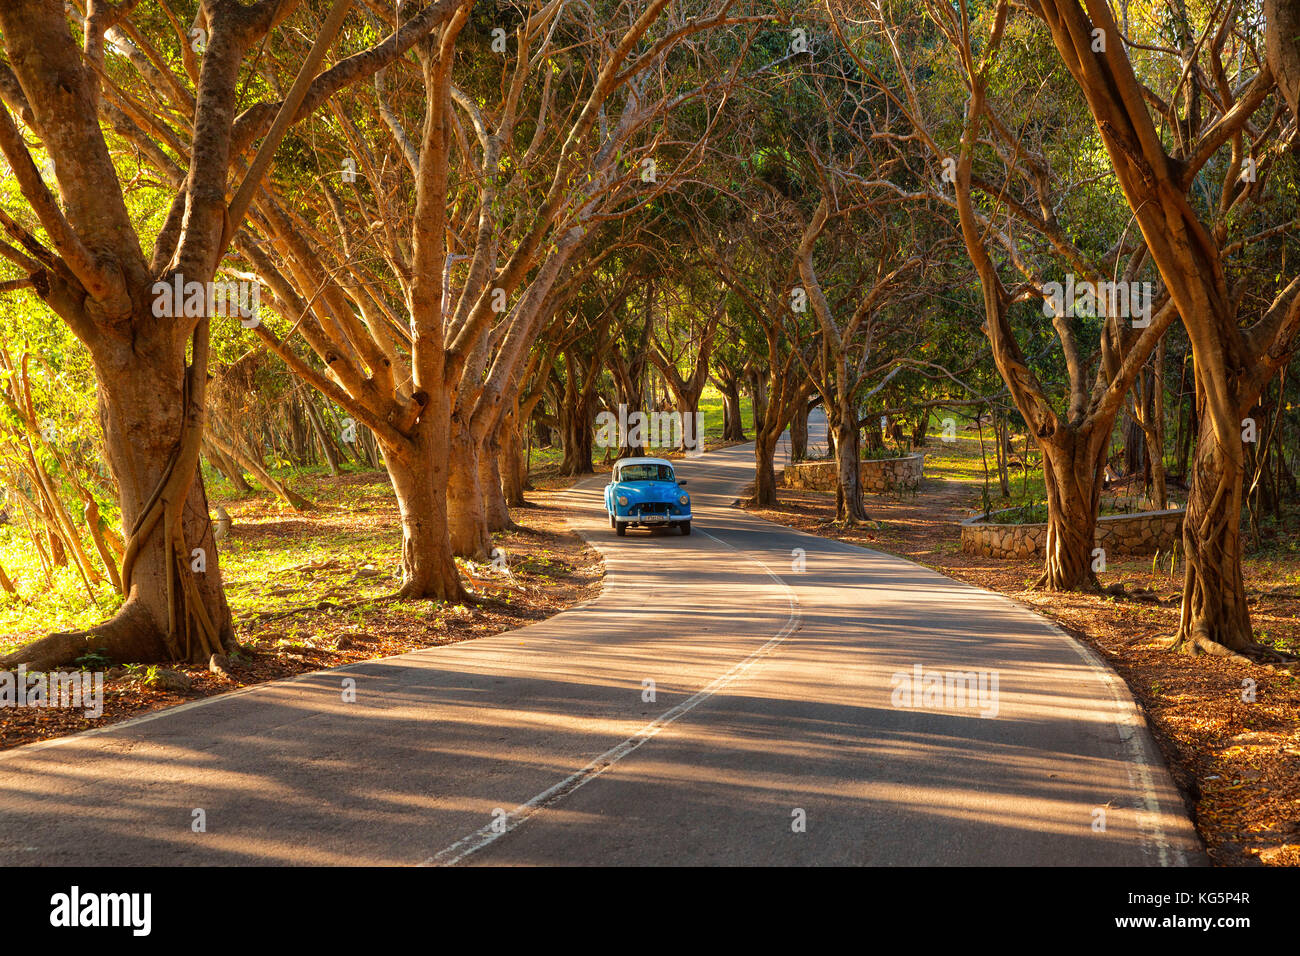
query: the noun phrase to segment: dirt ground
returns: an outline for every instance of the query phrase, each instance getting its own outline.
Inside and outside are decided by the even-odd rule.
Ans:
[[[1238,664],[1228,660],[1176,655],[1157,645],[1176,631],[1182,582],[1182,567],[1171,576],[1167,560],[1153,573],[1151,558],[1135,558],[1110,564],[1101,578],[1104,587],[1121,582],[1129,593],[1148,588],[1151,592],[1127,597],[1038,593],[1028,589],[1042,568],[1037,561],[1001,561],[961,553],[958,523],[980,509],[980,485],[971,482],[927,479],[916,496],[867,496],[867,510],[879,525],[850,529],[834,526],[834,494],[781,490],[779,508],[754,510],[765,518],[811,533],[902,556],[950,576],[1002,594],[1047,617],[1101,653],[1126,682],[1145,713],[1213,861],[1218,865],[1300,865],[1300,694],[1299,669]],[[1257,635],[1281,649],[1300,650],[1300,560],[1273,552],[1247,560],[1245,572]]]
[[[222,547],[223,573],[241,647],[225,676],[198,667],[174,668],[161,675],[144,666],[118,667],[107,661],[91,669],[105,669],[103,716],[91,720],[80,709],[0,708],[0,750],[110,724],[165,707],[307,672],[496,634],[531,624],[596,597],[605,572],[599,554],[568,529],[554,491],[529,492],[530,507],[514,511],[521,530],[493,536],[500,555],[495,565],[462,565],[462,577],[472,589],[474,601],[463,606],[428,601],[398,602],[387,599],[395,589],[400,558],[400,524],[387,479],[377,472],[314,481],[299,488],[317,503],[314,511],[295,516],[261,495],[225,503],[235,523]],[[173,673],[182,674],[188,690],[163,689]]]

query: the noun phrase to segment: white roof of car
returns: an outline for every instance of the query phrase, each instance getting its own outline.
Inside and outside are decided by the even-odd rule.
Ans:
[[[628,465],[664,465],[671,468],[673,463],[668,460],[659,458],[637,457],[631,457],[618,460],[613,467],[618,468]]]

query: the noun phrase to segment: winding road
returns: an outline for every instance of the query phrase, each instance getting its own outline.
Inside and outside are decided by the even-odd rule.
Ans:
[[[524,630],[303,676],[185,705],[80,736],[0,752],[0,862],[7,866],[132,864],[459,865],[1204,865],[1206,858],[1158,752],[1123,683],[1089,651],[1030,611],[900,559],[779,527],[731,506],[753,474],[752,446],[740,446],[682,462],[695,508],[695,533],[612,533],[601,506],[602,476],[582,482],[565,496],[573,526],[604,553],[608,574],[599,599]],[[952,675],[983,677],[984,697],[966,690]],[[343,700],[347,681],[355,681],[356,702]],[[920,674],[917,697],[902,694]],[[193,832],[199,809],[207,832]]]

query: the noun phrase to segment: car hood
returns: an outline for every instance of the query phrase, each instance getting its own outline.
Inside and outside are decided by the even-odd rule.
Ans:
[[[681,495],[687,492],[674,482],[658,481],[635,481],[633,482],[620,482],[615,485],[616,493],[626,496],[631,500],[646,501],[675,500]]]

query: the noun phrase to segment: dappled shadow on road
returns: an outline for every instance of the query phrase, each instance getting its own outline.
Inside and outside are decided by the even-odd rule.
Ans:
[[[14,751],[0,759],[0,863],[402,864],[420,862],[558,783],[685,701],[797,624],[783,644],[624,760],[470,859],[487,863],[1132,864],[1171,862],[1158,848],[1165,817],[1151,810],[1105,677],[1056,632],[1011,604],[902,561],[790,532],[725,506],[730,484],[752,473],[752,456],[741,447],[681,467],[699,486],[697,525],[705,535],[615,535],[603,525],[597,477],[559,504],[604,552],[610,577],[595,603],[510,634],[307,676],[46,750]],[[906,705],[893,691],[919,667],[922,672],[997,672],[996,708]],[[200,808],[207,832],[192,832]]]
[[[357,703],[342,702],[340,673],[323,674],[207,705],[187,720],[156,722],[0,763],[0,854],[6,863],[411,863],[423,859],[557,782],[699,689],[698,671],[723,672],[755,646],[740,638],[710,638],[707,647],[624,632],[586,647],[569,676],[565,663],[503,649],[482,660],[423,653],[354,668]],[[779,656],[671,727],[645,749],[485,852],[485,862],[762,862],[837,863],[1157,862],[1140,851],[1131,793],[1102,790],[1096,781],[1120,779],[1112,719],[1082,686],[1095,679],[1081,663],[1002,674],[1000,714],[934,713],[891,707],[888,674],[914,666],[965,666],[936,652],[920,656],[910,640],[886,640],[868,628],[851,638],[813,613]],[[1094,809],[1110,806],[1107,831],[1093,831]],[[790,830],[795,807],[811,820],[806,834]],[[207,833],[190,831],[195,808],[206,811]],[[655,680],[656,701],[642,700],[645,679]]]

